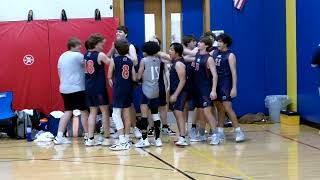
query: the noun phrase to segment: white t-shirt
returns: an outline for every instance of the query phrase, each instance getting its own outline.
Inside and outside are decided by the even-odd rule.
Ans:
[[[84,61],[84,57],[80,52],[66,51],[60,57],[58,63],[58,71],[60,71],[60,92],[64,94],[68,94],[85,90],[85,80]]]

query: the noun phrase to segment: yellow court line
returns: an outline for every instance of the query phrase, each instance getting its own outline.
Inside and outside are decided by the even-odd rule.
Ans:
[[[231,172],[237,175],[249,180],[253,180],[253,177],[251,177],[247,175],[242,171],[237,169],[230,165],[222,161],[219,161],[219,160],[212,157],[212,154],[208,153],[204,151],[201,151],[193,147],[190,147],[190,151],[194,154],[196,154],[206,160],[207,160],[215,165],[216,165],[225,169],[226,169]]]

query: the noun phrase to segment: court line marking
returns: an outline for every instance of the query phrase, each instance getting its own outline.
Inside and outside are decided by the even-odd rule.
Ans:
[[[217,159],[213,158],[211,154],[204,152],[206,151],[201,151],[196,149],[193,147],[191,147],[190,150],[193,154],[196,154],[204,159],[205,159],[212,163],[212,164],[217,165],[234,173],[240,176],[244,177],[249,180],[253,180],[253,177],[246,175],[243,171],[239,170],[224,162]],[[242,178],[236,178],[239,180],[244,179]]]
[[[196,179],[191,176],[187,174],[181,170],[176,167],[165,161],[159,157],[155,155],[149,151],[143,148],[141,149],[146,152],[151,156],[165,164],[170,167],[174,170],[178,171],[178,172],[188,178],[189,179],[194,180]]]
[[[0,161],[0,163],[7,162],[23,162],[35,160],[36,161],[53,161],[68,162],[73,163],[71,162],[82,163],[94,164],[105,165],[123,166],[139,168],[154,169],[168,171],[174,171],[174,169],[170,168],[165,168],[148,166],[144,166],[125,164],[119,164],[111,163],[97,162],[79,161],[66,160],[62,159],[15,159],[17,160]],[[183,171],[186,173],[201,175],[206,176],[219,177],[227,179],[231,179],[238,180],[238,178],[236,178],[225,176],[215,174],[211,174],[198,172],[188,171]]]
[[[293,138],[288,137],[284,135],[277,133],[274,132],[270,130],[266,130],[266,132],[268,132],[274,135],[276,135],[285,139],[286,139],[297,142],[298,143],[309,147],[317,150],[320,150],[320,148],[309,144],[303,142]]]

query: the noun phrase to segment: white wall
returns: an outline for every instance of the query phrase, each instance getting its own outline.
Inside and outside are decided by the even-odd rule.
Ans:
[[[0,6],[0,21],[10,21],[27,20],[27,15],[29,10],[32,9],[34,14],[34,20],[41,19],[60,19],[62,9],[65,9],[68,18],[94,18],[94,11],[97,7],[100,11],[102,17],[113,17],[113,9],[110,9],[110,5],[113,5],[113,0],[0,0],[1,5]]]

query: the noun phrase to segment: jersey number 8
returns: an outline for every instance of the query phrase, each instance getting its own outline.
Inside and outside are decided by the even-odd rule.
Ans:
[[[129,77],[129,66],[127,65],[123,65],[122,70],[122,75],[123,79],[128,79]]]
[[[87,62],[86,60],[85,67],[85,73],[93,74],[95,72],[94,63],[92,60],[88,60]]]

